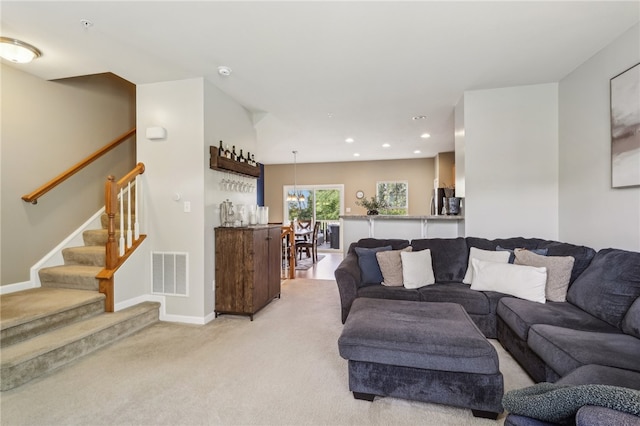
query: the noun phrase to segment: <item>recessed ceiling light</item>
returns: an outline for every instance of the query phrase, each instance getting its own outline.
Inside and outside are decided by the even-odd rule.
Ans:
[[[353,155],[354,157],[358,157],[361,155],[358,153],[354,153]]]
[[[327,114],[328,118],[333,118],[333,116],[334,114],[330,112],[328,113]]]
[[[232,72],[231,68],[230,68],[226,66],[219,66],[218,69],[218,73],[222,76],[229,76]]]
[[[415,149],[414,154],[419,154],[422,152],[420,150],[416,150]]]
[[[381,146],[384,148],[389,148],[391,145],[389,143],[385,143]]]
[[[16,39],[5,37],[0,37],[0,56],[3,58],[15,63],[29,63],[34,59],[41,56],[40,50],[29,44]]]
[[[432,136],[428,133],[424,133],[420,135],[420,137],[426,139],[431,137]]]
[[[412,117],[412,120],[423,120],[427,118],[425,115],[420,115]]]
[[[350,137],[344,140],[346,141],[344,142],[349,143],[353,143],[354,141],[354,139]]]

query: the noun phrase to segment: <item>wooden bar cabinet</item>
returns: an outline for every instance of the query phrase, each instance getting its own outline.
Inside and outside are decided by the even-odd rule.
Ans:
[[[233,314],[248,315],[252,321],[255,313],[265,306],[272,300],[280,297],[281,254],[280,225],[259,225],[246,227],[215,227],[215,316],[222,314]]]

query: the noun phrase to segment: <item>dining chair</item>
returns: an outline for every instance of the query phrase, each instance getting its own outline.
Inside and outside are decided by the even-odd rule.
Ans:
[[[302,259],[302,252],[303,250],[307,252],[307,254],[311,256],[314,264],[318,260],[317,251],[317,244],[320,222],[316,221],[313,227],[313,231],[311,235],[311,239],[304,241],[296,241],[296,250],[299,254],[300,259]]]

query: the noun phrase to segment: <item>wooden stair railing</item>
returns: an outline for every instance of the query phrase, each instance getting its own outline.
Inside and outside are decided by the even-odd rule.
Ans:
[[[37,204],[38,199],[46,193],[70,177],[101,157],[105,154],[118,146],[136,133],[136,129],[134,128],[119,136],[97,151],[48,182],[29,194],[24,195],[20,198],[26,202]]]
[[[139,212],[138,204],[140,187],[138,176],[144,173],[145,167],[143,163],[139,163],[128,174],[116,182],[114,176],[109,176],[105,185],[105,212],[108,218],[108,224],[107,228],[108,236],[106,247],[106,258],[105,267],[96,277],[99,281],[99,292],[105,294],[105,311],[114,312],[114,275],[117,270],[145,239],[146,235],[139,234],[139,226],[138,222]],[[118,242],[116,239],[116,223],[115,216],[120,212],[120,237]],[[126,194],[127,198],[127,208],[126,213],[124,207]],[[132,197],[135,207],[132,215]],[[127,220],[127,225],[125,233],[125,220]],[[135,214],[135,223],[133,218]]]

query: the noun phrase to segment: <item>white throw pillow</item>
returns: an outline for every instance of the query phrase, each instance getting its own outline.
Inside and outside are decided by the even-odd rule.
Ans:
[[[429,249],[412,252],[401,252],[402,268],[404,287],[413,289],[418,288],[435,283],[435,279],[432,264],[431,253]]]
[[[510,252],[506,251],[491,251],[479,249],[475,247],[471,247],[469,256],[468,267],[466,271],[465,276],[463,279],[463,283],[467,284],[471,284],[473,281],[473,275],[472,260],[477,259],[485,261],[489,261],[501,263],[508,263],[510,256]]]
[[[547,269],[544,267],[536,267],[478,260],[473,258],[472,265],[474,272],[474,277],[471,287],[472,290],[493,291],[504,293],[528,300],[541,303],[545,303],[545,290],[547,278]]]

